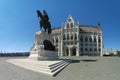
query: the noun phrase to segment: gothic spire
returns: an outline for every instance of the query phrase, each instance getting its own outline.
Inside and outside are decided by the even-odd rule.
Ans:
[[[99,22],[98,20],[98,29],[101,30],[100,20]]]

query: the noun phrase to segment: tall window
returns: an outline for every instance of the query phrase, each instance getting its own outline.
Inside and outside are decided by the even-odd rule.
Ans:
[[[101,38],[99,36],[98,42],[101,42]]]
[[[77,39],[77,34],[75,32],[75,39]]]
[[[67,23],[67,28],[69,28],[69,23]]]
[[[96,37],[94,35],[94,42],[96,42]]]
[[[82,43],[83,41],[83,37],[81,35],[80,40]]]
[[[69,41],[67,44],[69,45]]]
[[[63,38],[63,40],[66,40],[66,37],[64,33]]]
[[[81,51],[83,51],[83,48],[81,48]]]
[[[85,51],[88,51],[88,48],[85,48]]]
[[[88,39],[86,35],[85,40],[85,42],[88,42]]]
[[[73,38],[73,33],[71,33],[70,35],[71,37],[71,41]]]
[[[92,48],[90,48],[90,51],[92,51]]]
[[[99,44],[99,47],[101,47],[101,44]]]
[[[92,42],[92,37],[90,35],[90,42]]]
[[[67,38],[69,41],[69,34],[67,34]]]
[[[101,50],[101,48],[99,48],[99,53]]]
[[[71,28],[73,28],[73,23],[71,23]]]
[[[94,51],[97,51],[96,47],[95,49],[94,47]]]

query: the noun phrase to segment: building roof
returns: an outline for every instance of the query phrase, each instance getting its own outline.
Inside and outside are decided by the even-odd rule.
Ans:
[[[81,31],[86,32],[95,32],[96,33],[101,31],[102,30],[98,30],[100,29],[96,26],[83,25],[78,26],[80,27],[80,31],[83,32]],[[52,30],[52,34],[57,34],[61,33],[62,28],[58,27],[60,28],[55,28]]]
[[[101,32],[100,26],[100,22],[98,22],[98,26],[84,25],[79,25],[79,23],[77,24],[75,24],[75,26],[79,26],[80,28],[81,33],[82,31],[85,32],[95,32],[93,33]],[[62,27],[58,27],[60,28],[56,28],[52,30],[52,34],[57,34],[61,33]],[[70,21],[72,21],[74,24],[74,21],[71,15],[69,15],[67,20],[66,23]],[[64,26],[65,26],[65,25],[64,24]]]
[[[61,29],[62,29],[60,26],[59,28],[55,28],[52,30],[52,34],[57,34],[61,33]]]
[[[84,25],[80,25],[80,31],[89,32],[99,32],[100,31],[97,26],[92,26]]]

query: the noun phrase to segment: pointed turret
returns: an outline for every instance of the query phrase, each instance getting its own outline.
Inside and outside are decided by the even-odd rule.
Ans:
[[[74,21],[71,15],[69,15],[67,20],[66,21],[66,25],[65,23],[66,27],[67,28],[73,28],[74,26]]]
[[[71,13],[68,17],[67,22],[73,22],[74,24],[74,20],[71,15]]]
[[[101,30],[100,20],[99,22],[98,20],[98,29]]]

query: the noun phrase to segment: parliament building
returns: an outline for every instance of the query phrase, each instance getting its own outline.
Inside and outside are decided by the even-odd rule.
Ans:
[[[71,15],[70,14],[66,22],[62,27],[58,28],[52,30],[52,35],[54,44],[56,47],[57,52],[58,50],[58,55],[61,56],[103,56],[103,39],[102,32],[100,24],[100,23],[99,21],[97,26],[81,25],[79,23],[75,23],[75,22]]]

